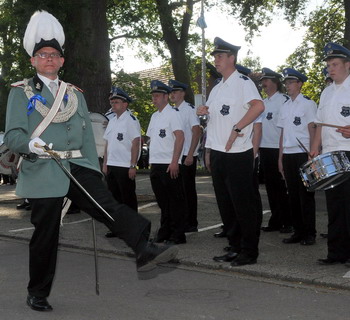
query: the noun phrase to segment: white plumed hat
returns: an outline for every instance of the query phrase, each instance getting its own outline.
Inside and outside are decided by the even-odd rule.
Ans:
[[[25,49],[30,56],[34,56],[35,52],[44,47],[52,47],[56,49],[63,55],[63,51],[62,47],[65,41],[65,37],[62,25],[60,23],[54,16],[49,13],[45,11],[36,11],[32,16],[27,26],[23,40],[23,45]]]

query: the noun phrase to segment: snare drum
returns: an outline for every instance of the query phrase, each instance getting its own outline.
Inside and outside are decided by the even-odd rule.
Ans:
[[[98,157],[102,158],[104,155],[104,151],[106,143],[106,142],[103,138],[104,133],[108,124],[108,118],[102,114],[90,112],[89,114],[91,122],[95,140]]]
[[[304,184],[309,191],[327,190],[336,186],[340,184],[349,178],[350,178],[350,162],[346,155],[344,151],[334,151],[336,152],[331,152],[320,155],[302,165],[299,170]]]

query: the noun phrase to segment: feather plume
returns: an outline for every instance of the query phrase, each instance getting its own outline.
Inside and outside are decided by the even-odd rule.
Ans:
[[[23,41],[23,45],[28,54],[32,56],[34,48],[36,43],[40,43],[41,39],[46,40],[56,39],[60,46],[62,47],[65,41],[65,37],[62,25],[60,23],[54,16],[49,13],[45,11],[36,11],[32,16],[27,26],[24,37]]]

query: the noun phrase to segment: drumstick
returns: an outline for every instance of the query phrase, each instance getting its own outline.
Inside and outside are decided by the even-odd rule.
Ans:
[[[323,123],[314,123],[319,126],[324,126],[336,128],[341,129],[345,128],[346,127],[331,124]]]
[[[297,140],[299,144],[306,153],[308,154],[309,158],[312,158],[308,150],[302,142],[297,138],[295,139]]]

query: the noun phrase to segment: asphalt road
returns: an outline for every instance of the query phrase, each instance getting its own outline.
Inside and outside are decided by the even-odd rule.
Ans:
[[[147,319],[262,319],[350,319],[350,271],[344,265],[320,266],[315,261],[327,255],[326,240],[318,236],[315,246],[305,247],[298,244],[288,245],[282,244],[283,235],[277,232],[261,234],[258,264],[233,268],[229,264],[213,262],[212,256],[223,254],[222,248],[227,245],[226,239],[216,239],[211,235],[219,230],[220,221],[210,176],[197,176],[197,187],[199,198],[199,232],[187,235],[187,244],[179,245],[180,251],[177,262],[162,268],[156,277],[146,280],[138,279],[131,250],[119,239],[105,239],[106,227],[97,223],[100,275],[100,296],[95,296],[93,248],[91,222],[88,216],[82,213],[67,216],[61,229],[59,261],[56,280],[49,300],[55,311],[49,314],[42,314],[31,310],[25,305],[26,289],[28,278],[28,250],[27,245],[33,230],[29,220],[31,213],[14,209],[21,200],[14,197],[14,186],[0,186],[0,283],[2,290],[0,298],[0,319]],[[147,175],[139,175],[137,179],[140,212],[152,221],[152,232],[159,226],[159,209],[156,204]],[[327,231],[327,220],[324,193],[316,193],[318,233]],[[264,212],[264,224],[269,219],[269,211],[265,190],[262,184],[260,190],[262,196]]]
[[[88,320],[103,319],[136,320],[140,319],[151,320],[221,319],[226,320],[282,320],[293,319],[342,320],[349,319],[350,309],[350,292],[303,285],[273,281],[258,277],[249,277],[238,274],[180,266],[160,267],[157,276],[148,280],[139,280],[136,273],[134,261],[128,258],[123,258],[112,255],[99,257],[100,281],[100,296],[95,295],[93,256],[87,252],[65,249],[60,251],[55,283],[49,301],[54,308],[53,312],[43,313],[33,311],[25,305],[26,294],[25,285],[27,281],[27,243],[0,239],[1,260],[0,273],[1,295],[0,302],[1,320],[36,320],[40,319],[65,320]]]

